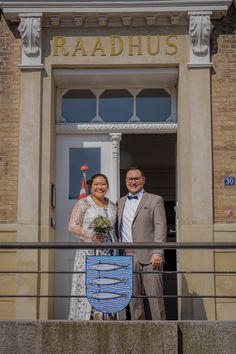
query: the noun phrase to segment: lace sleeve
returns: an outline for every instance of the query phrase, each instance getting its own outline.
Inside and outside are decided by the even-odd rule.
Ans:
[[[70,230],[68,231],[80,236],[85,241],[92,241],[92,237],[93,235],[92,231],[84,229],[83,228],[83,224],[84,216],[87,210],[90,206],[88,202],[85,200],[79,200],[74,207],[72,211],[71,216],[69,222],[69,226],[68,229]]]

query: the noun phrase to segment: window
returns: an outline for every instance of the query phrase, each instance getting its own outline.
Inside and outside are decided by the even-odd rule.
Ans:
[[[144,89],[136,96],[136,112],[137,116],[141,121],[146,122],[163,122],[170,118],[171,114],[171,98],[169,94],[163,89]]]
[[[90,122],[96,115],[96,98],[94,94],[89,90],[70,90],[65,94],[63,95],[62,100],[62,115],[64,119],[68,122]]]
[[[61,113],[63,121],[70,123],[97,123],[101,124],[112,123],[128,123],[136,122],[136,124],[143,123],[175,122],[175,96],[172,89],[152,88],[144,88],[136,89],[132,88],[122,89],[108,89],[102,90],[101,88],[92,90],[86,89],[71,89],[62,96],[62,109]]]
[[[114,89],[110,90],[105,90],[99,98],[99,111],[101,119],[106,122],[127,122],[133,113],[133,99],[132,94],[128,91],[124,89]]]
[[[100,148],[70,148],[69,151],[69,199],[77,199],[80,192],[81,185],[82,179],[82,174],[79,168],[83,165],[88,165],[89,169],[87,172],[87,182],[95,173],[100,173],[101,159],[101,152]]]

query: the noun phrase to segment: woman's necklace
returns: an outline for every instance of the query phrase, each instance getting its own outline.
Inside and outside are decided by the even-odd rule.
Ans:
[[[102,201],[98,199],[93,196],[92,197],[92,198],[95,203],[96,204],[101,207],[103,208],[107,208],[108,207],[108,203],[107,199],[103,198],[105,199]]]

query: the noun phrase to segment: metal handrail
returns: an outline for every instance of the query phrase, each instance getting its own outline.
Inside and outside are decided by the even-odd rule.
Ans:
[[[0,274],[84,274],[87,272],[83,271],[9,271],[3,270],[5,271],[0,271]],[[209,274],[226,275],[231,274],[236,275],[236,271],[165,271],[161,271],[157,270],[158,274]],[[151,274],[155,273],[155,271],[133,271],[134,274]]]
[[[148,243],[144,242],[122,243],[106,243],[84,242],[74,242],[70,243],[62,242],[11,242],[13,243],[5,242],[0,242],[0,249],[100,249],[109,248],[116,249],[180,249],[236,249],[236,242],[177,242],[158,242]]]
[[[139,298],[207,298],[228,299],[232,299],[236,298],[236,296],[218,295],[220,296],[212,295],[171,295],[167,294],[169,295],[157,295],[153,296],[149,295],[150,296],[144,295],[140,295],[138,296],[132,295],[132,297]],[[0,298],[79,298],[86,298],[86,295],[35,295],[30,295],[26,294],[28,295],[0,295]]]
[[[194,250],[203,249],[208,249],[212,250],[217,249],[236,249],[236,242],[177,242],[147,243],[143,242],[125,243],[108,243],[80,242],[67,243],[63,242],[0,242],[0,249],[16,249],[14,250],[26,249],[30,250],[34,249],[38,250],[67,249],[102,249],[106,248],[123,250],[126,249],[170,249],[183,250],[190,249]],[[220,295],[199,295],[195,294],[187,295],[169,295],[155,296],[150,296],[142,295],[133,297],[148,298],[200,298],[235,299],[236,296]],[[236,271],[151,271],[136,271],[133,273],[149,273],[156,274],[154,273],[169,274],[222,274],[236,274]],[[42,271],[44,270],[36,271],[0,271],[0,274],[63,274],[86,273],[83,271]],[[0,296],[0,298],[69,298],[78,297],[73,295],[40,295],[36,294],[30,295],[10,295],[5,294]],[[79,297],[87,297],[84,295],[80,295]]]

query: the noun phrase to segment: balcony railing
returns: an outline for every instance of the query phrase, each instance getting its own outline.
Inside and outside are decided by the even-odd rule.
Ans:
[[[217,242],[214,243],[210,242],[186,242],[182,243],[178,242],[168,242],[166,243],[109,243],[109,248],[118,250],[122,253],[123,250],[132,249],[153,249],[176,250],[180,251],[187,250],[236,250],[236,242],[227,242],[229,243]],[[36,243],[30,242],[14,242],[10,243],[4,242],[6,243],[0,243],[0,250],[39,250],[37,251],[46,250],[62,250],[91,249],[95,250],[108,248],[108,243],[93,243],[73,242],[75,243],[41,242]],[[171,274],[175,276],[188,274],[217,275],[236,275],[236,271],[208,271],[196,270],[192,271],[186,270],[165,270],[161,271],[157,270],[153,270],[152,272],[138,271],[133,273],[150,273],[154,274],[158,273],[167,274]],[[148,296],[144,295],[138,297],[147,298],[157,297],[181,299],[182,298],[191,298],[234,299],[236,298],[236,294],[232,295],[202,294],[193,294],[188,295],[180,294],[171,294],[159,296]],[[0,289],[0,298],[65,298],[78,297],[70,294],[39,294],[41,293],[33,294],[2,294]],[[27,270],[0,270],[0,274],[35,274],[39,275],[54,274],[65,274],[84,273],[86,272],[63,271],[59,271],[39,270],[35,271]],[[85,297],[85,295],[80,295],[79,297]]]

